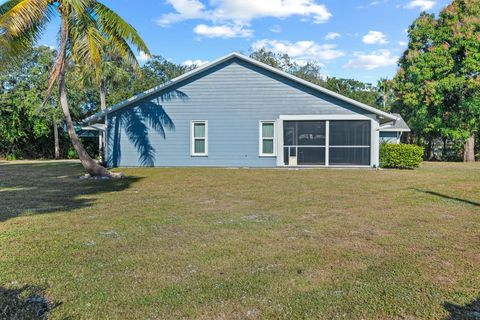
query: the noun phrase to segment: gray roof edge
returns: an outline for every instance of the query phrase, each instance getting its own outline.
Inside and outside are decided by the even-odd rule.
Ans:
[[[110,113],[118,110],[167,88],[207,70],[233,58],[237,58],[264,69],[311,88],[318,91],[340,100],[375,114],[381,117],[395,121],[400,119],[398,117],[390,113],[385,112],[357,101],[314,84],[283,71],[270,66],[251,58],[236,52],[232,52],[211,62],[199,67],[169,81],[134,96],[102,111],[94,114],[84,119],[83,122],[87,123],[102,118]]]
[[[393,123],[379,128],[379,131],[388,132],[411,132],[411,130],[408,125],[401,116],[400,114],[396,113],[392,113],[392,115],[396,116],[397,120]]]

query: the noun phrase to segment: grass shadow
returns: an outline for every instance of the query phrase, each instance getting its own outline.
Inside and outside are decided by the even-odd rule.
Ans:
[[[129,188],[132,184],[141,179],[137,177],[131,177],[123,179],[103,180],[80,180],[79,177],[84,171],[79,163],[71,162],[51,161],[53,162],[19,163],[8,163],[0,164],[0,223],[23,214],[42,214],[73,210],[90,206],[105,193],[122,191]]]
[[[415,191],[427,194],[436,196],[444,199],[456,201],[466,204],[478,207],[480,207],[480,203],[471,200],[454,197],[440,193],[432,191],[413,188]]]
[[[480,298],[476,298],[470,303],[463,306],[447,302],[444,303],[444,308],[449,312],[449,316],[447,316],[444,320],[480,320]]]
[[[45,297],[44,292],[45,288],[29,285],[16,288],[7,288],[0,286],[0,319],[19,319],[44,320],[48,319],[50,312],[61,304],[61,302],[54,302],[50,301]]]

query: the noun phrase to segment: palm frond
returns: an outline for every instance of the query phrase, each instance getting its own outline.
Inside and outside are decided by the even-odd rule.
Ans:
[[[138,72],[140,67],[136,56],[132,49],[129,45],[123,38],[115,36],[111,36],[109,39],[108,47],[111,52],[122,59],[128,64],[132,66]]]
[[[18,3],[22,1],[23,0],[9,0],[11,1],[6,1],[6,2],[0,5],[0,16],[1,16],[7,12],[12,8],[18,4]]]
[[[98,1],[95,1],[93,5],[93,9],[97,18],[102,29],[101,31],[105,33],[109,36],[113,36],[117,38],[121,38],[125,40],[125,42],[130,44],[135,47],[140,51],[150,55],[150,52],[147,46],[134,27],[133,27],[124,20],[117,14],[109,8]]]
[[[12,37],[21,36],[26,32],[42,23],[48,22],[52,16],[53,12],[48,0],[14,0],[10,6],[5,6],[4,8],[5,12],[0,15],[0,25],[4,31]]]
[[[47,0],[11,0],[0,6],[0,36],[1,42],[5,44],[2,48],[2,54],[1,59],[15,61],[19,59],[22,54],[32,46],[35,42],[39,40],[41,36],[46,24],[53,15],[55,11],[53,7],[49,5]]]

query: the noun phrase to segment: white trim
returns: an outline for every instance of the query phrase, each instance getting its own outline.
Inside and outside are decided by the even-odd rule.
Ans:
[[[207,157],[208,155],[208,121],[206,120],[191,120],[190,131],[190,155],[193,157]],[[203,138],[201,137],[197,137],[197,139],[194,135],[194,125],[196,124],[204,124],[205,126],[205,135]],[[195,153],[195,140],[199,140],[199,139],[203,139],[205,142],[205,152],[203,153]]]
[[[372,146],[366,145],[329,145],[330,148],[369,148]]]
[[[379,163],[379,133],[378,129],[379,125],[378,121],[375,117],[371,117],[367,115],[281,115],[277,121],[279,125],[278,126],[277,135],[282,138],[278,140],[278,149],[277,166],[282,167],[333,167],[378,167]],[[300,146],[303,147],[325,147],[325,165],[285,165],[284,156],[283,125],[283,121],[307,121],[309,120],[317,120],[326,122],[325,135],[325,146]],[[370,141],[371,145],[358,145],[354,146],[348,145],[330,145],[330,121],[340,121],[342,120],[369,120],[371,124],[371,134]],[[337,165],[329,163],[329,148],[370,148],[370,165]]]
[[[383,132],[409,132],[412,130],[408,129],[405,129],[401,128],[403,129],[395,128],[384,128],[380,127],[378,130],[378,131]]]
[[[379,126],[378,122],[372,120],[371,125],[371,150],[370,163],[371,167],[379,167],[379,158],[380,154],[379,150],[380,146],[380,131],[378,130]]]
[[[259,157],[275,157],[277,154],[277,142],[276,121],[274,120],[260,120],[259,123]],[[269,154],[270,153],[263,153],[263,140],[267,140],[265,139],[272,140],[273,140],[273,153]],[[273,129],[273,137],[263,137],[263,124],[273,124],[274,128]]]
[[[283,120],[278,119],[276,122],[277,132],[276,131],[277,137],[277,166],[285,166],[284,163],[284,151],[283,144],[284,146]]]
[[[214,67],[233,58],[237,58],[256,66],[288,79],[345,102],[370,112],[377,115],[382,119],[399,120],[396,116],[367,105],[339,94],[299,78],[288,73],[275,68],[238,53],[234,52],[184,74],[165,83],[134,96],[122,102],[84,119],[84,122],[89,122],[101,118],[107,114],[127,106],[135,102],[148,97],[162,90],[164,90],[182,81],[192,77],[198,74]]]
[[[355,114],[347,115],[323,115],[319,114],[317,115],[313,114],[315,115],[280,115],[278,119],[286,121],[291,120],[305,121],[312,120],[371,120],[375,117],[373,117],[366,115]]]
[[[325,135],[325,165],[327,168],[330,164],[328,163],[330,162],[329,160],[330,142],[329,143],[330,137],[330,120],[326,120]]]
[[[108,115],[105,115],[105,127],[104,136],[104,140],[103,161],[108,165],[107,160],[108,162],[108,149],[107,151],[108,145],[108,129]]]

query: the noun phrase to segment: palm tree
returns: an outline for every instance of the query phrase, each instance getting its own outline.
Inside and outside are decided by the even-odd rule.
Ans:
[[[57,14],[60,18],[59,45],[57,58],[51,72],[46,95],[46,101],[54,86],[58,85],[60,103],[67,127],[68,134],[86,172],[93,176],[115,176],[105,168],[101,166],[88,155],[75,132],[69,106],[65,79],[67,67],[69,63],[83,66],[92,70],[103,70],[105,53],[106,48],[113,48],[120,57],[132,65],[139,65],[132,47],[149,54],[148,48],[135,29],[109,8],[95,0],[7,0],[7,2],[0,6],[0,44],[5,44],[0,51],[0,59],[18,59],[19,55],[30,48],[40,37],[47,23]]]

